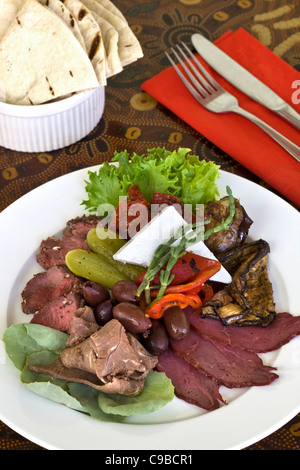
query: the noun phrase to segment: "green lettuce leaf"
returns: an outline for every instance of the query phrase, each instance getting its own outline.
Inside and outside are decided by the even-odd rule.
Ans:
[[[134,153],[131,158],[127,151],[115,153],[112,161],[117,162],[119,166],[111,165],[105,162],[98,172],[89,172],[89,179],[86,183],[85,189],[88,197],[82,203],[89,212],[96,212],[99,205],[107,203],[117,207],[120,197],[127,196],[129,187],[138,184],[140,190],[146,198],[150,202],[155,192],[171,194],[178,197],[185,204],[192,204],[195,209],[195,204],[204,204],[215,199],[219,194],[216,181],[219,177],[219,166],[210,161],[200,160],[198,156],[188,154],[191,149],[180,148],[176,151],[170,151],[164,148],[155,148],[147,151],[146,155],[138,155]]]
[[[46,365],[52,363],[59,357],[61,349],[66,347],[68,335],[48,327],[29,323],[12,325],[4,332],[3,340],[7,354],[15,366],[21,371],[20,380],[26,387],[37,394],[78,411],[85,413],[97,420],[109,422],[122,422],[128,415],[150,413],[159,409],[174,398],[174,388],[171,382],[164,373],[151,371],[147,377],[144,389],[138,397],[124,397],[120,395],[107,395],[87,385],[74,383],[54,378],[47,374],[38,373],[30,370],[28,365]]]
[[[166,375],[155,371],[150,371],[146,379],[144,388],[138,396],[134,397],[128,397],[123,395],[103,394],[99,394],[98,400],[99,406],[104,413],[115,414],[123,416],[128,416],[134,414],[147,414],[158,410],[172,400],[174,396],[174,387]]]
[[[66,343],[68,338],[66,334],[38,324],[25,324],[21,323],[10,326],[4,333],[3,338],[7,354],[16,367],[20,370],[24,368],[28,357],[31,353],[41,351],[45,349],[53,352],[59,355],[60,350],[66,347]]]

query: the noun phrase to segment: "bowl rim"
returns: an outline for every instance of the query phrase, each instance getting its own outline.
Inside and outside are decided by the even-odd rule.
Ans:
[[[80,92],[66,98],[48,103],[37,105],[29,106],[31,105],[18,105],[2,102],[0,100],[0,114],[26,118],[46,116],[63,112],[80,104],[84,101],[88,99],[94,94],[100,91],[104,86],[100,86],[93,89]]]

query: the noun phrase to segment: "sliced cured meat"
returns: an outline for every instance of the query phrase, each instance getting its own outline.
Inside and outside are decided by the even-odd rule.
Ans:
[[[188,317],[191,327],[204,337],[229,345],[235,345],[241,348],[258,353],[263,353],[275,350],[287,343],[294,337],[300,334],[300,316],[293,316],[286,312],[277,313],[272,323],[268,327],[254,326],[249,326],[245,327],[232,325],[225,326],[220,320],[204,318],[199,315],[195,315],[191,309],[186,309],[186,314]]]
[[[202,336],[191,330],[187,337],[180,341],[170,339],[170,347],[173,352],[184,359],[199,370],[213,378],[220,384],[227,386],[228,388],[267,385],[273,382],[279,376],[272,372],[274,368],[264,365],[260,357],[255,353],[233,346],[226,345],[216,341],[212,341]]]
[[[26,285],[21,295],[22,297],[22,309],[25,314],[33,314],[39,311],[48,303],[72,291],[77,291],[80,285],[80,280],[69,271],[66,266],[53,266],[46,271],[36,274]]]
[[[53,266],[65,264],[65,257],[68,252],[74,249],[82,249],[89,250],[89,247],[86,241],[87,234],[91,229],[96,227],[100,219],[95,216],[84,216],[69,220],[63,232],[62,238],[50,237],[42,241],[40,246],[40,250],[37,256],[37,262],[46,270]]]
[[[48,303],[37,313],[32,318],[30,323],[40,324],[58,330],[68,333],[71,325],[71,321],[74,313],[81,305],[82,299],[79,295],[72,293],[68,293],[70,294],[64,295],[53,301]]]
[[[158,357],[158,362],[156,369],[161,372],[164,372],[171,381],[174,387],[174,390],[177,397],[189,403],[210,411],[220,408],[220,402],[224,402],[219,392],[219,387],[217,383],[191,365],[186,361],[169,350],[167,350],[164,354]]]

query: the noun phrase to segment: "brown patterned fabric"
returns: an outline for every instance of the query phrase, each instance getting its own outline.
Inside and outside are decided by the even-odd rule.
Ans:
[[[0,212],[25,193],[48,181],[64,174],[111,159],[115,150],[120,151],[126,149],[130,152],[144,153],[149,147],[164,146],[172,150],[179,146],[191,148],[192,152],[208,160],[213,160],[221,165],[222,169],[242,176],[266,186],[264,182],[260,180],[159,104],[140,89],[140,84],[169,65],[163,51],[181,40],[189,41],[191,34],[201,32],[212,41],[230,29],[234,31],[242,27],[294,67],[300,71],[300,1],[293,0],[226,0],[222,2],[213,0],[114,0],[115,5],[123,12],[141,44],[144,52],[144,58],[130,65],[120,74],[109,79],[106,89],[106,103],[103,117],[95,129],[82,141],[60,150],[37,154],[15,152],[0,147]],[[250,446],[247,450],[300,450],[300,413],[295,418],[268,437],[257,443]],[[42,450],[39,446],[27,440],[0,422],[0,450]]]

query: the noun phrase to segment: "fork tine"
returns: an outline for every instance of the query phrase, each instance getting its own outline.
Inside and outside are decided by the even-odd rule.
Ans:
[[[177,65],[166,51],[165,50],[165,54],[176,72],[183,82],[189,91],[197,101],[201,103],[202,99],[202,97],[195,89],[186,78]]]
[[[189,53],[190,57],[191,58],[189,58],[178,44],[176,46],[177,48],[180,52],[185,60],[189,65],[191,69],[194,73],[195,75],[202,84],[205,89],[210,93],[212,93],[215,91],[214,87],[210,86],[212,85],[211,80],[206,79],[203,75],[200,74],[198,69],[195,66],[192,59],[194,59],[192,52],[190,51],[186,45],[182,42],[182,43],[186,48]]]
[[[197,58],[188,47],[185,43],[181,41],[181,43],[184,47],[196,65],[200,70],[210,84],[216,89],[220,89],[220,86],[208,72],[205,68],[199,61]]]
[[[178,54],[172,47],[171,49],[173,53],[176,57],[178,61],[186,73],[189,78],[192,82],[194,86],[201,95],[204,98],[207,94],[207,90],[196,80],[194,76],[191,72],[187,66]]]

